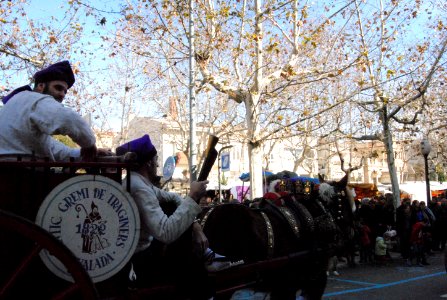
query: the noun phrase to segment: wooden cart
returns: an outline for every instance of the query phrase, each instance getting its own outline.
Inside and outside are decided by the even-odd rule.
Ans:
[[[124,170],[128,169],[131,163],[122,161],[122,157],[102,162],[57,162],[41,161],[26,157],[0,161],[0,299],[20,299],[32,296],[47,299],[96,299],[101,296],[91,277],[80,260],[55,232],[51,233],[35,223],[39,210],[47,197],[55,188],[68,181],[78,178],[96,178],[116,182],[116,186],[121,187]],[[59,265],[71,276],[70,280],[64,280],[52,274],[42,261],[43,253],[52,259],[56,259]]]
[[[121,187],[124,172],[128,172],[132,162],[124,162],[124,158],[115,158],[100,162],[52,162],[18,158],[12,161],[0,161],[0,299],[20,299],[32,296],[47,299],[174,299],[180,294],[173,285],[154,286],[143,289],[131,289],[122,285],[123,281],[119,276],[120,270],[116,270],[110,278],[95,280],[88,269],[90,265],[68,246],[73,241],[80,240],[82,229],[69,241],[60,237],[60,228],[56,231],[42,220],[42,211],[49,213],[51,220],[60,220],[60,215],[52,215],[52,210],[65,211],[67,202],[72,204],[72,210],[78,205],[77,213],[84,213],[77,220],[77,224],[86,223],[91,227],[94,220],[88,216],[89,207],[100,206],[100,193],[85,198],[87,202],[82,210],[76,200],[65,199],[64,206],[54,206],[54,199],[62,194],[73,183],[83,182],[82,178],[88,178],[87,182],[96,181],[102,182],[107,180],[115,182],[117,186]],[[235,290],[259,283],[260,273],[286,265],[292,259],[305,259],[308,253],[302,252],[249,265],[243,265],[209,275],[215,283],[216,293],[215,299],[228,299]],[[53,273],[52,260],[57,260],[56,269],[60,268],[70,275],[68,279]],[[102,215],[102,221],[106,221],[108,226],[119,219],[110,219],[110,213]],[[80,246],[86,253],[93,247],[85,244]],[[109,204],[113,203],[115,212],[119,211],[117,203],[110,198]],[[116,268],[120,268],[127,262],[123,260]],[[45,257],[50,263],[44,262]],[[139,227],[131,230],[138,231]]]

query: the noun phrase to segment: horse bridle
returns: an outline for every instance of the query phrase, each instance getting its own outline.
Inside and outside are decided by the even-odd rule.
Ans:
[[[341,190],[342,191],[337,191],[336,196],[334,196],[336,202],[335,207],[336,205],[335,211],[330,210],[334,215],[333,214],[333,218],[339,221],[343,219],[344,217],[342,213],[342,207],[343,209],[342,201],[342,197],[345,197],[346,195],[345,191]]]

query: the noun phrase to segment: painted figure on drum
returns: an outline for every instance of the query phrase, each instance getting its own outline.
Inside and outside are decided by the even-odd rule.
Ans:
[[[105,226],[106,221],[102,219],[97,206],[92,201],[91,206],[91,212],[86,215],[84,222],[82,226],[81,235],[83,241],[82,244],[82,252],[91,254],[104,249],[109,246],[108,240],[102,236],[105,234],[106,224]],[[78,212],[81,210],[81,207],[86,211],[82,204],[78,204],[76,208]]]

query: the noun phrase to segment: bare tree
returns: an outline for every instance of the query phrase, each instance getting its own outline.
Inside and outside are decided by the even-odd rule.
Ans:
[[[359,86],[355,102],[365,119],[371,120],[372,124],[367,134],[352,136],[358,140],[378,140],[383,142],[385,146],[393,191],[394,202],[397,207],[400,198],[399,183],[396,172],[393,144],[393,131],[401,126],[414,126],[420,119],[428,105],[427,92],[433,80],[441,71],[440,67],[444,64],[443,58],[447,47],[447,38],[443,32],[437,31],[436,27],[430,32],[432,40],[426,39],[414,40],[410,30],[412,22],[420,21],[417,15],[423,12],[420,2],[408,1],[378,1],[379,6],[374,8],[360,1],[355,1],[355,7],[346,18],[351,19],[353,28],[357,28],[357,37],[349,37],[349,42],[361,55],[357,68],[351,69],[352,79]],[[427,34],[430,27],[427,24]]]

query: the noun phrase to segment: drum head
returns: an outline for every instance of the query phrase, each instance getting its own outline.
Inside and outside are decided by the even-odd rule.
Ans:
[[[133,254],[138,243],[140,224],[138,209],[131,196],[123,188],[120,184],[106,177],[97,175],[80,175],[63,182],[50,192],[39,209],[36,219],[36,223],[59,239],[75,254],[94,282],[99,282],[107,279],[119,272],[127,263]],[[72,277],[58,260],[44,249],[40,254],[44,263],[56,276],[72,282]]]

